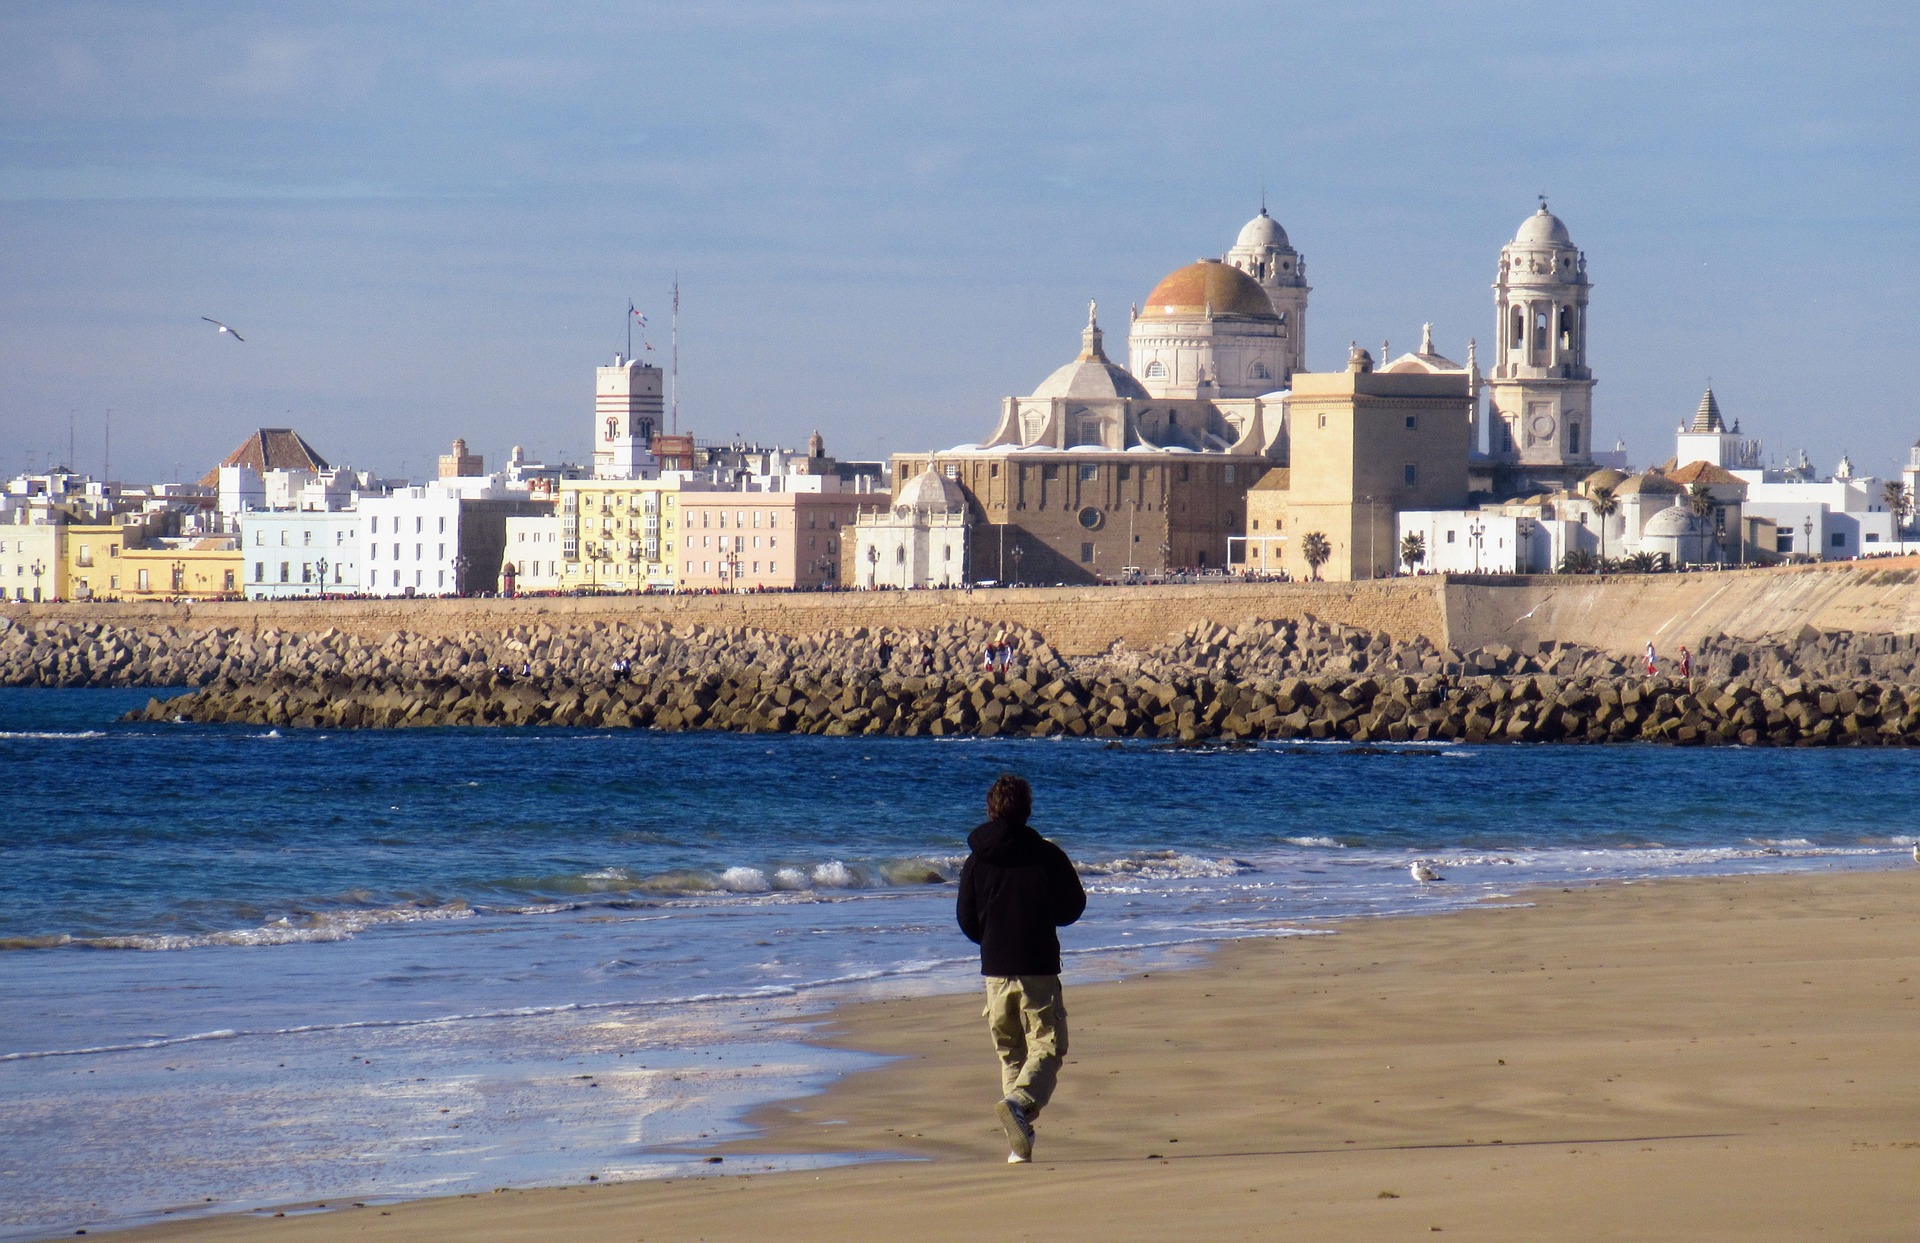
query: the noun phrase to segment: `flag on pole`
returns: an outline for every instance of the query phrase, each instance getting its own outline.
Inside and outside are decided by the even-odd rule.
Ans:
[[[647,317],[643,312],[635,308],[630,301],[629,308],[630,316],[635,320],[640,328],[644,329],[648,322]]]

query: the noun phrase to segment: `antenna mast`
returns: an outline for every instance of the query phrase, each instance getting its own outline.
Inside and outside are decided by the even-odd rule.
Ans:
[[[676,272],[672,288],[672,336],[671,359],[671,422],[673,433],[677,435],[677,413],[678,407],[677,370],[678,321],[680,305],[680,296]]]

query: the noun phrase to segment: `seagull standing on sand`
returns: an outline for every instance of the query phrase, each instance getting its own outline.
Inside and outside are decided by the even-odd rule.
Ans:
[[[1414,880],[1423,886],[1429,883],[1442,879],[1425,860],[1417,860],[1409,865],[1409,873]]]
[[[234,329],[218,320],[202,316],[203,321],[216,324],[218,334],[230,335],[237,341],[245,341],[243,337]]]

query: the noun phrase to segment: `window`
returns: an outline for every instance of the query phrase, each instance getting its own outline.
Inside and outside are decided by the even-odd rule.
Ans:
[[[223,591],[232,592],[235,588],[235,575],[233,570],[225,570],[223,577]]]
[[[1236,482],[1236,466],[1232,464],[1228,464],[1223,467],[1224,473],[1224,481],[1230,484]]]
[[[958,476],[958,466],[954,463],[946,463],[943,468],[944,477],[949,480],[957,480]]]
[[[136,582],[136,589],[143,592],[149,590],[149,571],[143,568],[137,571]]]
[[[290,545],[289,532],[284,528],[279,531],[280,538],[279,542],[281,547],[286,547]]]
[[[1578,423],[1568,423],[1568,450],[1570,454],[1576,455],[1581,452],[1581,431]]]
[[[1098,464],[1081,464],[1078,469],[1078,477],[1081,482],[1089,482],[1098,480],[1099,468]]]
[[[445,517],[438,518],[438,534],[444,534],[446,530],[446,521]]]
[[[258,582],[265,582],[264,567],[264,563],[257,561],[254,564],[253,581]]]
[[[1083,542],[1081,546],[1081,552],[1080,559],[1082,563],[1091,563],[1094,558],[1094,544],[1090,542]]]
[[[282,561],[279,566],[279,581],[284,584],[290,582],[290,562]]]
[[[312,583],[312,563],[308,562],[303,562],[301,580],[302,583]]]
[[[1451,544],[1456,542],[1456,532],[1450,528],[1446,533],[1446,543]]]
[[[91,567],[93,562],[89,545],[81,544],[79,548],[75,564],[80,567]]]
[[[256,546],[264,546],[264,530],[256,528],[255,533],[255,542]]]
[[[302,530],[302,546],[311,546],[313,531],[310,528]]]
[[[1844,532],[1834,532],[1830,538],[1830,544],[1834,547],[1845,547],[1846,539]]]
[[[1405,427],[1409,430],[1417,430],[1418,424],[1418,415],[1407,415],[1405,418]]]
[[[1257,361],[1252,364],[1249,373],[1249,378],[1253,380],[1267,380],[1271,378],[1271,374],[1263,363]]]
[[[1148,364],[1145,373],[1145,378],[1154,379],[1164,379],[1168,375],[1165,366],[1157,359]]]
[[[1054,480],[1058,478],[1058,464],[1043,464],[1041,477],[1043,481]]]
[[[1863,538],[1865,543],[1880,543],[1880,535],[1875,532],[1870,532],[1865,534]]]
[[[1515,307],[1512,314],[1512,325],[1511,348],[1518,349],[1524,345],[1524,313],[1522,309]]]
[[[1323,413],[1318,416],[1318,427],[1322,429],[1327,428],[1327,415]]]
[[[1417,482],[1417,465],[1409,463],[1404,466],[1404,484],[1407,486],[1414,486]]]

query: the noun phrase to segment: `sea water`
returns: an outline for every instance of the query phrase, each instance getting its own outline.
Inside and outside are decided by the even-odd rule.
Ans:
[[[1086,918],[1064,934],[1070,982],[1183,962],[1228,939],[1329,933],[1336,917],[1445,911],[1535,885],[1676,875],[1887,866],[1907,859],[1918,756],[1901,751],[1305,744],[1187,748],[1080,740],[850,739],[547,729],[448,729],[356,732],[117,723],[147,692],[7,690],[0,700],[0,1238],[34,1238],[161,1216],[297,1202],[346,1202],[705,1170],[709,1145],[746,1134],[738,1118],[754,1104],[808,1092],[874,1059],[806,1044],[804,1020],[841,998],[976,988],[977,959],[952,922],[953,884],[988,784],[1006,770],[1036,786],[1034,823],[1073,855],[1091,896]],[[1406,869],[1427,859],[1446,879],[1422,887]],[[792,1168],[802,1160],[770,1155],[749,1168]]]

